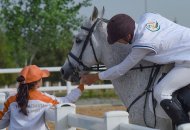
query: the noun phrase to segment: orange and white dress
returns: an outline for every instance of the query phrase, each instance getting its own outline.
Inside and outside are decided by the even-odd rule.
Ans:
[[[4,106],[3,110],[0,111],[0,129],[2,129],[8,127],[9,129],[10,130],[47,130],[45,123],[45,117],[44,119],[45,110],[46,110],[55,105],[61,103],[72,103],[76,101],[81,95],[81,90],[77,88],[73,90],[72,89],[71,93],[64,97],[60,97],[60,98],[50,95],[46,93],[43,93],[37,90],[30,90],[29,93],[29,100],[27,109],[28,113],[28,116],[26,116],[20,112],[20,109],[16,101],[16,95],[12,96],[10,96],[4,104]]]

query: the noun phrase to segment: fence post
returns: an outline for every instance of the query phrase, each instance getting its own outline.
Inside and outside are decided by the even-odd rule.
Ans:
[[[0,109],[1,111],[3,109],[3,105],[6,99],[6,97],[5,93],[0,93]]]
[[[3,105],[6,99],[6,97],[5,93],[0,93],[0,110],[4,109],[3,108]],[[7,130],[5,129],[0,129],[1,130]]]
[[[45,85],[43,86],[48,87],[50,86],[50,82],[48,81],[45,81],[44,83]]]
[[[55,126],[55,130],[77,130],[74,128],[70,128],[72,127],[68,125],[68,114],[72,114],[70,113],[75,114],[76,112],[76,106],[74,104],[68,103],[66,104],[60,104],[56,106],[56,117]]]
[[[119,130],[119,124],[122,123],[129,123],[129,119],[128,118],[129,114],[127,112],[123,111],[112,111],[110,112],[106,112],[104,117],[105,119],[106,126],[106,130]]]
[[[71,89],[72,86],[70,81],[68,81],[66,82],[67,90],[67,94],[69,94],[71,92],[72,88]]]

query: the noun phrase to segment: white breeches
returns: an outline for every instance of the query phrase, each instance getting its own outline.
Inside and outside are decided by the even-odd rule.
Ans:
[[[181,88],[186,86],[186,85],[190,84],[190,68],[187,68],[179,66],[175,66],[159,83],[154,87],[154,96],[159,104],[160,104],[160,102],[164,99],[171,99],[172,97],[172,93]]]

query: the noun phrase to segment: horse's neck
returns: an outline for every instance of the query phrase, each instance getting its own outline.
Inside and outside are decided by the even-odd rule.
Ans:
[[[102,54],[102,62],[109,68],[119,63],[129,54],[131,46],[130,48],[130,45],[126,45],[120,44],[109,45],[108,43],[104,43]]]

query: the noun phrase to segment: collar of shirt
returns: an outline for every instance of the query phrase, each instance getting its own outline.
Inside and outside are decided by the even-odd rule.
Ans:
[[[136,22],[135,24],[135,30],[133,36],[133,38],[131,42],[132,44],[135,40],[135,38],[136,32],[138,28],[138,24]]]

